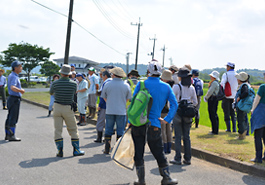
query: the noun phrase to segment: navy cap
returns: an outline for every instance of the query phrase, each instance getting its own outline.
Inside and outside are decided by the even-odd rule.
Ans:
[[[74,64],[69,65],[72,67],[73,67],[77,66]]]
[[[82,77],[84,80],[84,76],[80,73],[78,73],[77,72],[76,77]]]
[[[11,64],[11,68],[12,66],[13,68],[18,66],[21,65],[22,65],[22,63],[16,60],[17,61],[13,61]]]
[[[199,70],[195,69],[192,70],[192,75],[199,76]]]

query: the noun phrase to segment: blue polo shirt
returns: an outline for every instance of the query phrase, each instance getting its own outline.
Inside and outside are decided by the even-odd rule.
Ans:
[[[170,103],[170,108],[167,116],[163,119],[169,123],[171,122],[175,115],[178,107],[177,101],[172,89],[167,83],[163,82],[158,78],[160,77],[148,77],[148,79],[144,81],[145,86],[149,91],[149,92],[153,99],[153,101],[148,120],[149,119],[151,123],[151,125],[156,127],[161,128],[161,124],[159,119],[157,119],[161,117],[161,112],[167,101],[171,102]],[[136,95],[139,92],[140,88],[140,84],[139,81],[135,88],[134,94],[132,95]]]
[[[9,95],[21,97],[23,95],[19,92],[15,92],[11,90],[11,86],[14,86],[20,89],[21,89],[21,85],[20,80],[18,76],[19,75],[14,72],[12,72],[8,77],[8,91]]]

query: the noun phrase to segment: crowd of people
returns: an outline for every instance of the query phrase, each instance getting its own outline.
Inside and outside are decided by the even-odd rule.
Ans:
[[[149,123],[138,127],[133,125],[128,121],[127,110],[131,103],[130,100],[140,91],[139,74],[137,70],[133,70],[127,75],[120,66],[109,69],[101,69],[98,77],[94,67],[89,67],[87,75],[75,72],[75,65],[63,65],[59,72],[60,76],[55,74],[50,89],[51,95],[48,116],[53,112],[54,126],[54,139],[57,149],[57,157],[63,157],[63,141],[62,134],[64,121],[72,142],[74,156],[84,155],[84,151],[80,150],[79,143],[78,126],[86,126],[87,119],[94,119],[97,112],[97,139],[93,142],[100,143],[104,141],[105,145],[103,153],[108,155],[111,150],[111,143],[112,135],[116,132],[116,141],[122,136],[126,127],[131,127],[135,151],[134,159],[138,178],[134,184],[145,184],[145,169],[143,156],[146,141],[157,162],[162,179],[161,184],[177,184],[177,179],[171,179],[166,154],[171,153],[172,137],[172,130],[174,131],[175,145],[175,157],[168,162],[178,165],[184,164],[191,165],[191,151],[190,130],[194,120],[195,128],[199,127],[200,116],[199,112],[202,98],[208,105],[208,111],[212,129],[208,134],[215,135],[219,134],[219,118],[217,112],[219,101],[222,101],[222,107],[224,114],[224,120],[226,124],[226,132],[239,132],[237,139],[242,140],[249,134],[248,112],[241,110],[238,105],[249,97],[251,87],[249,83],[250,76],[246,72],[235,73],[235,63],[228,62],[226,66],[227,71],[220,77],[219,72],[213,70],[209,75],[211,79],[206,94],[203,93],[204,82],[199,77],[199,70],[193,69],[187,64],[180,68],[174,65],[170,66],[168,70],[164,69],[158,61],[153,60],[148,64],[147,73],[148,78],[144,81],[144,85],[152,97],[153,101],[149,114]],[[8,114],[5,127],[6,133],[5,139],[11,141],[21,141],[15,135],[15,130],[18,119],[21,95],[25,92],[21,87],[18,75],[22,69],[22,64],[15,60],[12,64],[12,72],[8,78],[8,85],[9,97],[7,102]],[[263,149],[261,142],[265,143],[265,85],[261,85],[254,100],[251,112],[251,132],[254,132],[256,157],[251,161],[261,163],[265,159],[262,155]],[[7,106],[2,90],[6,85],[6,81],[2,74],[4,70],[0,70],[0,91],[2,95],[4,110]],[[192,116],[186,116],[180,110],[183,104],[189,104],[196,113]],[[183,140],[184,150],[183,161],[181,153],[181,140]],[[224,97],[219,98],[220,89],[224,89]],[[80,115],[77,123],[75,116],[77,109]]]

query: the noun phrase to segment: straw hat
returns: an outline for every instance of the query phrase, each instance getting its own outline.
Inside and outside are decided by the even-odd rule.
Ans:
[[[241,72],[237,74],[234,76],[238,79],[243,82],[248,80],[249,79],[249,75],[245,72]]]
[[[118,67],[114,67],[116,68],[110,69],[110,73],[111,73],[117,76],[122,77],[126,77],[126,73],[124,72],[122,68]]]
[[[208,75],[211,76],[217,80],[219,81],[220,80],[219,77],[219,72],[217,71],[212,71],[212,73]]]
[[[71,73],[71,69],[70,65],[66,64],[64,64],[59,71],[59,73],[66,75],[70,75]]]
[[[172,78],[172,72],[169,70],[164,70],[162,74],[161,79],[169,81],[170,81],[174,80]]]
[[[4,74],[5,72],[5,70],[4,69],[0,69],[0,72],[1,70]]]

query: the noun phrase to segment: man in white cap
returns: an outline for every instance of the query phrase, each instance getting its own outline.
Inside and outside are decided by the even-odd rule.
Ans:
[[[60,70],[61,78],[53,82],[50,89],[50,94],[54,96],[55,101],[54,102],[54,113],[53,115],[55,132],[54,133],[54,138],[57,149],[57,157],[63,157],[63,140],[62,136],[63,126],[63,121],[65,122],[68,132],[71,137],[71,140],[73,148],[73,156],[77,156],[84,155],[84,151],[81,151],[79,147],[79,136],[77,128],[75,116],[72,110],[72,104],[74,96],[77,90],[77,83],[69,78],[69,76],[71,73],[71,69],[70,65],[64,64]]]
[[[143,159],[146,140],[151,151],[157,162],[159,169],[160,174],[163,178],[160,184],[176,184],[179,182],[175,179],[171,179],[169,170],[169,166],[167,160],[163,151],[163,146],[161,134],[161,124],[170,124],[176,112],[178,105],[175,96],[171,87],[167,84],[159,79],[163,69],[160,63],[156,60],[152,60],[149,64],[147,70],[148,75],[148,79],[144,81],[145,88],[148,89],[153,99],[153,101],[149,116],[150,123],[142,126],[137,127],[132,125],[132,137],[134,142],[135,148],[135,153],[134,158],[138,180],[133,184],[145,184],[145,174],[144,159]],[[164,106],[168,100],[170,104],[168,115],[161,119],[161,112]],[[135,95],[139,92],[140,88],[140,83],[138,83],[135,89],[134,94]]]
[[[6,95],[5,88],[7,84],[6,79],[5,75],[4,77],[3,75],[5,71],[3,70],[5,69],[0,69],[0,96],[2,97],[2,101],[3,109],[5,110],[7,109],[6,104]]]
[[[232,131],[235,132],[236,132],[236,125],[235,112],[233,108],[232,107],[233,102],[236,95],[238,84],[236,77],[235,78],[236,73],[234,69],[235,69],[235,64],[230,62],[228,62],[226,66],[227,72],[222,75],[222,78],[220,83],[222,86],[226,94],[225,98],[222,101],[222,106],[224,114],[224,119],[226,124],[227,130],[225,131],[230,132],[231,132],[231,128],[230,119],[232,122]]]
[[[89,114],[89,118],[92,119],[95,117],[96,110],[96,106],[97,98],[96,93],[99,88],[99,79],[95,74],[95,68],[93,67],[91,67],[88,69],[90,85],[88,92],[88,102]]]
[[[126,74],[121,67],[116,67],[112,69],[110,69],[112,80],[113,81],[108,82],[104,87],[101,94],[101,97],[105,100],[106,104],[106,115],[105,136],[105,149],[104,153],[108,155],[111,147],[110,142],[111,144],[111,138],[113,131],[113,129],[116,122],[117,130],[116,128],[117,134],[117,140],[123,135],[126,124],[126,102],[131,99],[131,93],[130,86],[121,79],[127,76],[126,75]]]

